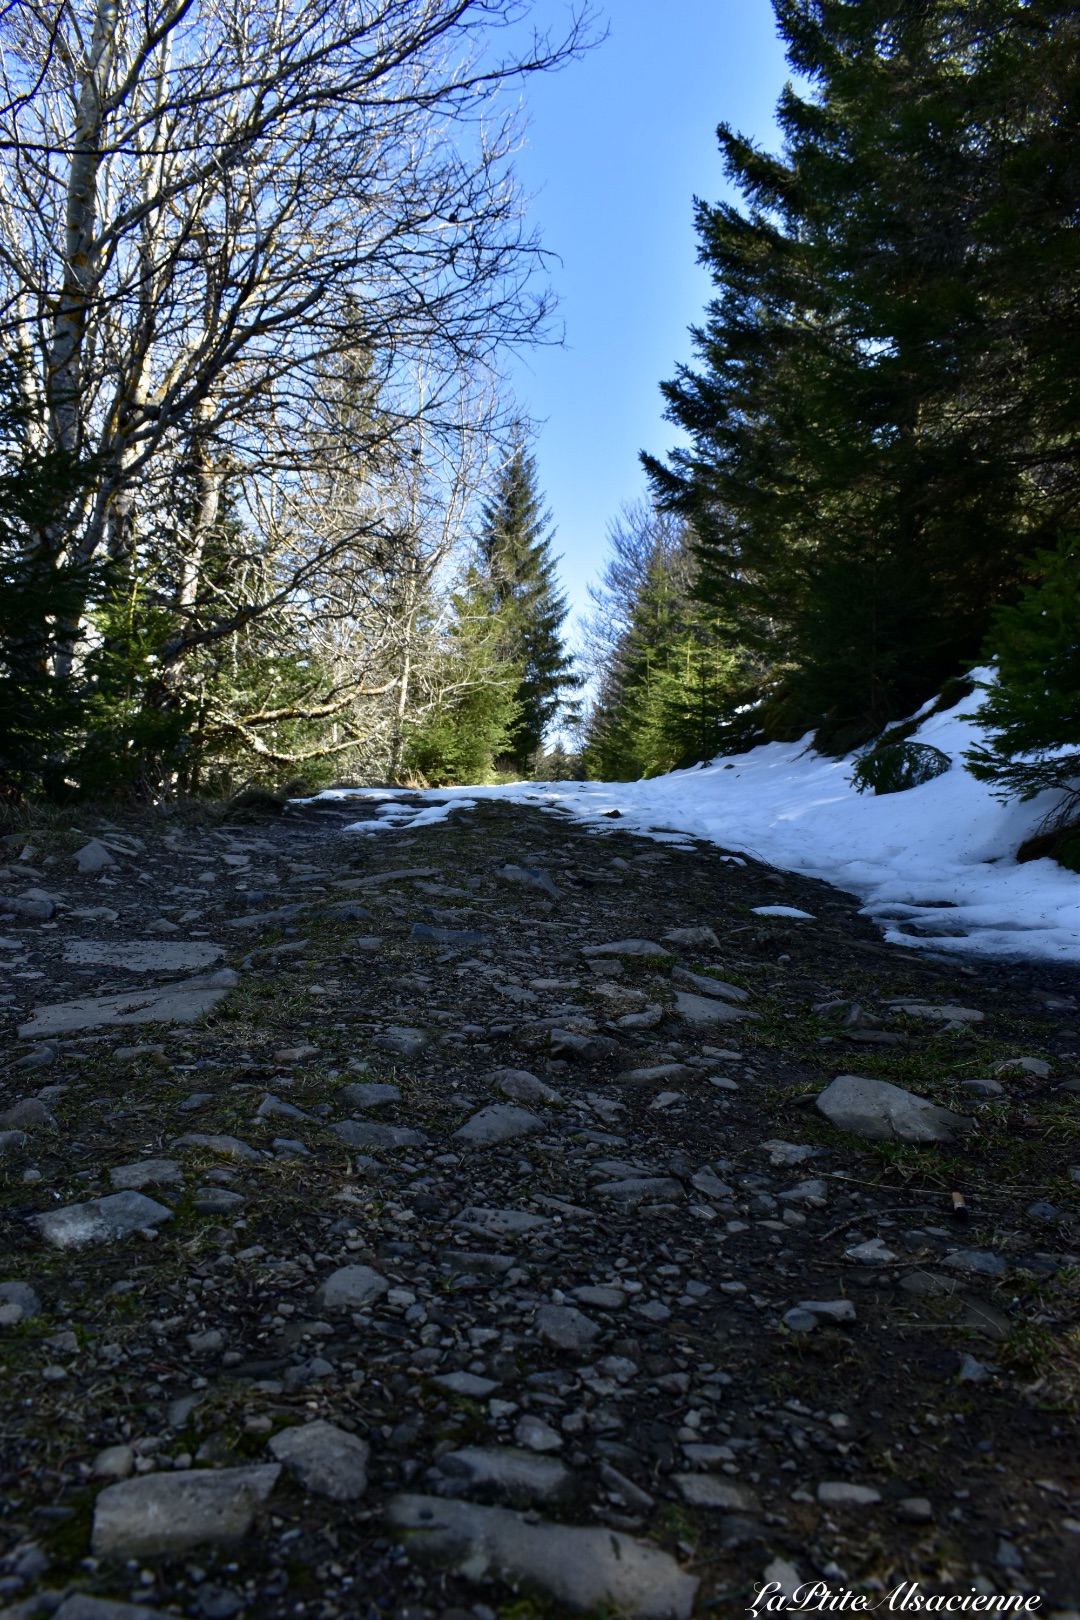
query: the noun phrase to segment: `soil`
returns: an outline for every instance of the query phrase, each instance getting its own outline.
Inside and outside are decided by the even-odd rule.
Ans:
[[[744,1614],[763,1580],[813,1580],[880,1601],[906,1581],[928,1594],[1025,1594],[1047,1614],[1080,1606],[1080,1027],[1080,973],[1068,965],[984,962],[885,944],[852,895],[708,845],[676,850],[618,828],[596,833],[560,813],[486,801],[436,826],[349,832],[375,812],[362,800],[321,802],[241,819],[59,816],[14,829],[3,891],[51,895],[52,918],[0,920],[8,1058],[0,1083],[1,1128],[25,1135],[2,1154],[3,1282],[29,1283],[41,1307],[0,1327],[3,1411],[0,1616],[60,1612],[73,1593],[195,1617],[395,1615],[407,1620],[553,1616],[574,1607],[551,1576],[423,1550],[386,1516],[401,1494],[512,1507],[528,1523],[603,1527],[663,1551],[698,1580],[693,1613]],[[267,1462],[276,1433],[321,1418],[370,1447],[364,1495],[336,1502],[284,1471],[245,1536],[127,1557],[93,1551],[95,1501],[117,1481]],[[183,977],[70,959],[72,942],[217,943],[239,980],[196,1022],[93,1027],[51,1040],[18,1037],[35,1008]],[[893,1082],[974,1121],[953,1143],[869,1141],[835,1129],[814,1104],[826,1084],[845,1072]],[[175,1182],[143,1188],[166,1212],[156,1226],[70,1250],[50,1247],[34,1217],[115,1192],[113,1169],[163,1158],[180,1166]],[[564,1463],[570,1481],[554,1500],[474,1480],[456,1456],[510,1448]],[[502,1094],[500,1070],[526,1071],[558,1096],[522,1104],[536,1120],[506,1142],[473,1147],[453,1133]],[[340,1266],[371,1266],[389,1289],[352,1312],[320,1308],[318,1286]],[[677,1009],[681,969],[729,986],[719,1004],[754,1016],[698,1025]],[[549,1308],[582,1312],[596,1331],[562,1347],[543,1326]],[[417,1132],[398,1147],[332,1130],[348,1118]],[[113,864],[83,877],[73,857],[91,836],[104,840]],[[400,1096],[359,1104],[343,1087],[390,1082]],[[802,1301],[852,1304],[855,1320],[800,1314]],[[537,1216],[515,1234],[475,1210]],[[182,1142],[190,1134],[234,1138],[249,1152]],[[683,929],[712,929],[716,944],[666,939]],[[658,950],[586,954],[634,939]],[[866,1487],[847,1506],[822,1485]],[[799,908],[808,918],[758,914],[758,906]]]

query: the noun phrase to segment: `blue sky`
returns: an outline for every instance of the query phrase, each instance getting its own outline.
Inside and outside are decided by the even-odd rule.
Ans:
[[[603,565],[605,527],[623,502],[645,492],[638,451],[664,452],[674,441],[674,429],[663,421],[659,385],[691,351],[686,327],[699,319],[711,289],[708,276],[697,264],[691,202],[695,194],[714,201],[725,193],[714,129],[722,119],[771,146],[777,139],[773,115],[787,72],[769,0],[610,0],[596,7],[608,39],[558,74],[531,80],[526,90],[527,137],[516,167],[532,198],[530,217],[559,261],[551,264],[550,283],[559,300],[557,324],[565,330],[565,347],[534,351],[513,365],[512,384],[522,408],[541,423],[535,448],[541,482],[554,518],[564,586],[576,610],[586,605],[585,587]],[[568,10],[562,0],[539,0],[533,17],[555,29]]]

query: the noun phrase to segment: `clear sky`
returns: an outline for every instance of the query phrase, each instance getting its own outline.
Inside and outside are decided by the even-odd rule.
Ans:
[[[521,406],[542,424],[535,447],[541,484],[553,513],[565,588],[576,610],[586,604],[585,586],[603,564],[605,527],[623,502],[645,493],[639,450],[663,453],[675,440],[675,430],[663,421],[659,385],[691,351],[686,328],[700,317],[711,288],[707,274],[697,263],[691,199],[717,200],[725,191],[714,130],[722,119],[772,147],[777,143],[773,112],[787,73],[769,0],[601,0],[596,9],[608,29],[608,39],[558,74],[532,79],[525,91],[529,131],[517,166],[545,245],[560,257],[549,271],[566,345],[534,352],[514,365],[512,382]],[[539,0],[533,16],[555,28],[567,11],[565,0]]]

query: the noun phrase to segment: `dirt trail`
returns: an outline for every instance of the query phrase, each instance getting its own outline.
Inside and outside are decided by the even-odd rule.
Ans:
[[[4,1392],[0,1620],[373,1616],[451,1620],[616,1612],[646,1620],[745,1613],[761,1581],[822,1580],[831,1591],[1038,1595],[1044,1615],[1080,1606],[1080,1084],[1079,975],[1039,964],[987,968],[885,946],[851,896],[705,845],[686,851],[514,805],[483,803],[431,828],[348,834],[369,805],[327,802],[225,827],[131,820],[8,841],[0,886],[0,985],[11,1054],[0,1079],[5,1258],[0,1266],[0,1350]],[[871,1086],[830,1092],[849,1112],[826,1118],[817,1096],[851,1073],[932,1100],[935,1111]],[[881,1109],[942,1140],[870,1139]]]

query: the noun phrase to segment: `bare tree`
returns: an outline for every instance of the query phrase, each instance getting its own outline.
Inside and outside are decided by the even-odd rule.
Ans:
[[[252,604],[207,619],[203,560],[227,477],[268,478],[279,495],[313,455],[312,410],[342,356],[369,355],[387,385],[422,363],[429,382],[422,409],[427,424],[455,405],[462,372],[490,363],[501,345],[536,337],[545,307],[528,285],[540,251],[523,229],[510,164],[515,131],[502,94],[515,80],[562,63],[585,43],[581,16],[558,41],[529,35],[525,48],[495,54],[495,31],[520,44],[526,8],[514,0],[20,0],[11,0],[0,25],[0,325],[53,445],[94,454],[98,470],[75,524],[51,537],[55,553],[88,557],[104,550],[126,565],[173,521],[165,553],[175,625],[165,662],[242,629]],[[338,453],[370,462],[416,430],[415,402],[405,413],[380,412]],[[286,588],[302,589],[314,562],[295,556]],[[178,520],[169,491],[179,477],[186,481],[187,509]]]

